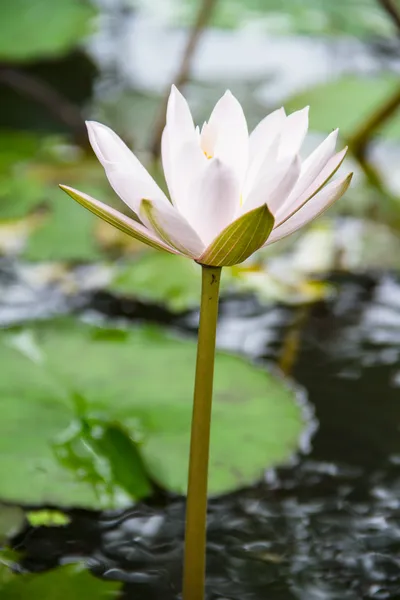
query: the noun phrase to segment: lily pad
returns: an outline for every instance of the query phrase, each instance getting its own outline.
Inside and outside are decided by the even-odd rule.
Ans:
[[[199,305],[201,283],[201,270],[198,264],[186,258],[146,248],[145,252],[137,254],[133,260],[118,267],[114,276],[107,289],[114,293],[132,297],[148,302],[160,303],[168,307],[171,311],[178,312],[193,308]],[[221,292],[234,287],[236,282],[232,269],[227,266],[224,271],[221,281]]]
[[[15,0],[11,2],[0,2],[0,61],[16,61],[37,59],[46,56],[53,56],[62,54],[73,47],[89,30],[90,19],[96,14],[92,5],[84,0],[59,0],[55,3],[51,0]]]
[[[7,567],[0,565],[0,592],[2,600],[20,600],[24,598],[31,600],[96,600],[116,598],[121,587],[122,583],[100,580],[92,575],[80,565],[66,565],[45,573],[13,575]]]
[[[317,131],[329,132],[338,126],[342,135],[348,136],[354,133],[376,109],[382,105],[398,88],[399,83],[398,76],[394,74],[384,73],[380,75],[364,77],[351,75],[309,88],[285,101],[285,108],[290,112],[302,108],[308,104],[312,107],[310,111],[310,129]],[[400,115],[395,115],[380,133],[387,138],[396,139],[400,138]]]
[[[133,499],[147,495],[151,489],[145,474],[164,488],[184,494],[186,490],[192,395],[196,350],[196,341],[178,338],[157,327],[136,327],[130,330],[107,329],[73,320],[58,320],[33,325],[27,330],[15,328],[0,333],[0,359],[3,375],[0,384],[0,499],[33,504],[70,505],[97,508],[125,506]],[[218,351],[216,362],[210,473],[210,494],[220,494],[251,484],[262,476],[264,469],[285,462],[296,449],[303,426],[302,414],[293,390],[281,379],[237,356]]]
[[[60,196],[59,190],[55,186],[50,201],[46,202],[48,209],[48,214],[44,216],[43,221],[30,236],[24,254],[25,259],[36,261],[56,260],[63,261],[89,261],[101,257],[101,251],[95,239],[95,228],[97,221],[93,215],[66,198]]]
[[[145,253],[136,260],[122,267],[109,287],[110,291],[125,295],[131,295],[142,300],[166,304],[171,310],[180,311],[198,305],[200,294],[200,266],[186,258],[150,250]]]

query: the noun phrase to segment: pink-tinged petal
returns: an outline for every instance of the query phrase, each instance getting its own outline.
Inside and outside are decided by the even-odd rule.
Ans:
[[[169,246],[173,247],[180,253],[195,259],[200,256],[204,250],[205,245],[194,230],[179,212],[170,204],[166,205],[153,203],[151,200],[143,199],[140,206],[139,215],[145,225],[150,229]]]
[[[278,142],[279,136],[286,118],[284,109],[280,108],[267,116],[257,125],[250,135],[249,140],[249,155],[248,168],[245,181],[243,195],[246,197],[258,177],[268,165],[272,166],[271,161],[266,165],[264,164],[266,156],[269,155],[272,147],[276,147],[275,150],[277,155]]]
[[[286,221],[282,224],[274,228],[265,246],[269,245],[281,239],[290,235],[308,223],[313,220],[327,209],[336,201],[341,198],[348,188],[352,177],[352,173],[345,178],[333,182],[329,184],[318,193],[306,204],[295,213]]]
[[[165,195],[145,168],[116,133],[106,126],[92,121],[87,123],[89,139],[93,149],[104,168],[108,179],[114,190],[119,196],[134,212],[138,211],[141,198],[150,197],[165,203],[169,202]]]
[[[194,179],[188,194],[189,198],[184,215],[192,226],[198,233],[205,244],[209,244],[219,232],[223,230],[233,219],[240,201],[240,187],[235,173],[219,159],[215,158],[207,162],[206,167],[198,179]]]
[[[243,262],[263,245],[269,236],[274,224],[274,219],[267,206],[263,205],[243,215],[228,225],[212,242],[198,259],[197,262],[211,266],[231,266]]]
[[[311,185],[334,154],[339,130],[336,129],[315,149],[303,163],[299,180],[292,193],[293,197],[298,197]]]
[[[59,187],[64,191],[72,198],[84,207],[111,225],[117,228],[128,235],[154,248],[164,250],[174,254],[179,254],[176,249],[166,244],[156,235],[141,224],[128,217],[122,213],[84,193],[67,186],[61,185]]]
[[[291,195],[284,204],[280,207],[275,216],[277,225],[284,222],[312,198],[316,193],[320,191],[333,175],[337,172],[343,161],[347,151],[347,147],[342,150],[329,159],[325,166],[307,189],[299,196]]]
[[[232,169],[242,186],[248,163],[248,150],[249,144],[247,122],[241,106],[237,99],[233,96],[231,92],[227,91],[224,95],[217,103],[212,113],[208,122],[211,134],[216,136],[214,151],[214,156],[219,159],[225,164]]]
[[[260,177],[255,187],[250,193],[240,210],[241,214],[266,203],[270,211],[275,215],[280,207],[285,201],[291,192],[297,181],[300,173],[301,165],[299,157],[296,155],[294,158],[283,160],[275,166],[274,172],[266,172],[264,177]]]
[[[301,147],[308,130],[308,119],[309,107],[305,107],[304,109],[294,112],[287,117],[284,123],[281,134],[278,156],[279,159],[282,159],[293,156],[299,153]]]

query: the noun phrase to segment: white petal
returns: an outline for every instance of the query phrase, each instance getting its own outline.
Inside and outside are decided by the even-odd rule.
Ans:
[[[248,163],[248,148],[249,144],[247,124],[243,110],[240,104],[229,90],[224,95],[217,103],[212,113],[208,122],[209,127],[216,136],[215,149],[215,157],[220,159],[223,163],[232,169],[239,181],[240,185],[243,183]]]
[[[135,177],[130,173],[122,173],[117,171],[107,173],[108,180],[115,191],[124,202],[136,213],[138,212],[141,200],[144,198],[150,198],[155,202],[163,204],[170,204],[170,203],[162,191],[152,179],[154,185],[150,184],[148,180],[141,180]]]
[[[210,160],[198,179],[194,180],[189,194],[190,198],[190,211],[185,214],[187,219],[196,230],[203,241],[207,245],[233,220],[240,200],[240,186],[235,174],[219,158]]]
[[[171,135],[175,135],[184,138],[191,137],[195,132],[193,120],[190,109],[186,100],[176,87],[175,85],[172,85],[167,107],[167,111],[166,118],[167,126],[171,131]]]
[[[93,121],[86,121],[86,124],[91,145],[99,160],[105,168],[111,166],[118,165],[122,167],[131,168],[132,162],[132,152],[115,132],[110,128],[100,123]],[[144,169],[140,162],[136,169]],[[133,162],[135,162],[135,156]]]
[[[150,200],[144,199],[141,203],[139,211],[140,217],[145,225],[167,244],[175,248],[180,252],[192,258],[196,258],[200,256],[205,249],[205,245],[194,230],[179,212],[170,204],[165,204],[155,203]]]
[[[301,173],[297,184],[292,192],[293,196],[298,196],[304,192],[310,186],[320,173],[334,153],[336,145],[339,130],[336,129],[316,148],[302,164]]]
[[[309,187],[299,196],[292,194],[290,196],[287,200],[279,209],[276,214],[276,223],[280,224],[287,220],[288,218],[298,210],[314,196],[327,182],[336,172],[342,163],[348,148],[344,148],[343,150],[337,153],[329,160]]]
[[[161,143],[161,153],[162,165],[165,179],[167,184],[171,199],[173,199],[174,193],[174,179],[173,162],[168,129],[169,128],[165,127],[162,134]]]
[[[191,190],[193,182],[198,180],[201,174],[209,163],[197,142],[192,140],[186,142],[173,153],[171,151],[171,174],[172,184],[171,188],[168,180],[168,185],[173,203],[186,218],[191,214],[191,208],[194,201]]]
[[[292,157],[296,154],[298,154],[307,132],[308,128],[308,117],[309,107],[306,107],[289,115],[286,119],[283,126],[281,136],[279,150],[279,158],[282,159],[286,157]]]
[[[178,206],[181,199],[185,197],[186,189],[184,184],[191,175],[192,160],[195,164],[201,160],[202,164],[206,159],[200,148],[200,139],[198,131],[195,129],[189,107],[185,99],[175,86],[172,86],[167,109],[167,123],[163,133],[162,142],[162,157],[164,173],[172,201],[174,205]]]
[[[145,196],[162,202],[169,203],[165,195],[145,168],[116,133],[106,126],[96,122],[87,122],[90,142],[98,158],[105,170],[108,180],[115,191],[120,197],[133,211],[138,212],[140,201]]]
[[[256,190],[262,188],[262,186],[266,184],[268,185],[281,173],[282,169],[286,169],[285,165],[289,165],[291,161],[286,159],[283,161],[278,162],[278,148],[279,134],[274,143],[273,142],[266,154],[263,162],[257,174],[252,181],[246,177],[245,185],[244,185],[242,193],[242,201],[243,203],[247,202],[249,197],[253,196]]]
[[[189,203],[190,205],[190,199],[188,193],[188,188],[194,178],[198,177],[201,171],[208,162],[197,140],[186,141],[180,146],[174,149],[170,140],[171,134],[166,126],[162,136],[161,150],[162,154],[163,169],[172,202],[182,213]]]
[[[243,192],[245,198],[249,192],[262,169],[265,158],[270,152],[272,146],[278,145],[279,136],[286,118],[284,109],[280,108],[267,116],[257,125],[250,135],[249,140],[249,156],[248,167]]]
[[[273,215],[275,215],[280,205],[284,203],[297,181],[300,173],[300,160],[297,155],[293,158],[284,160],[277,164],[273,173],[267,171],[264,177],[260,177],[256,185],[247,198],[240,210],[240,215],[259,206],[266,204]]]
[[[345,178],[332,182],[325,187],[318,193],[314,197],[283,224],[274,228],[265,245],[266,246],[275,242],[293,233],[317,217],[328,208],[346,192],[352,178],[352,174],[348,174]]]

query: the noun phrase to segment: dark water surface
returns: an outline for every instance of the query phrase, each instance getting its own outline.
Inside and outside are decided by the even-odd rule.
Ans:
[[[400,599],[400,318],[400,282],[390,275],[365,277],[336,276],[331,279],[337,284],[336,298],[309,308],[262,307],[251,298],[231,298],[222,302],[218,345],[240,352],[264,364],[276,362],[292,367],[291,376],[304,387],[319,423],[308,453],[303,453],[293,465],[267,474],[265,480],[252,488],[210,502],[208,536],[208,599],[255,600],[315,600]],[[125,600],[179,599],[182,553],[184,505],[181,499],[161,498],[152,505],[141,505],[124,512],[98,514],[81,511],[74,512],[69,526],[27,529],[14,540],[14,547],[26,554],[21,565],[27,570],[39,572],[58,565],[83,559],[96,576],[124,581],[122,596]],[[196,315],[191,314],[175,319],[165,311],[101,294],[90,300],[90,308],[108,315],[154,320],[191,330],[195,327]],[[297,354],[293,340],[298,342]]]

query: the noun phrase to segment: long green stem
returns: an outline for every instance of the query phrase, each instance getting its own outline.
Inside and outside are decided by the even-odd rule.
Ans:
[[[219,288],[221,273],[221,268],[202,266],[202,287],[195,384],[192,422],[186,519],[183,595],[183,600],[204,600],[206,547],[207,493],[209,450],[212,398],[216,333],[218,310]]]

